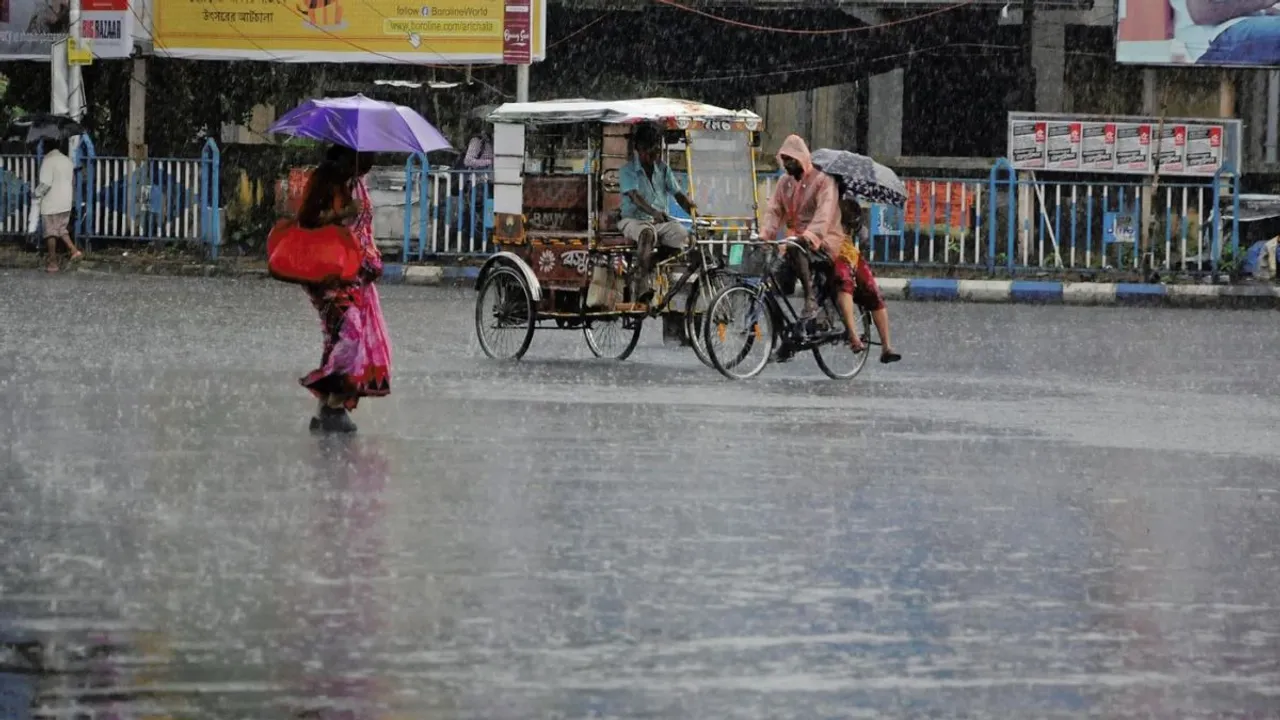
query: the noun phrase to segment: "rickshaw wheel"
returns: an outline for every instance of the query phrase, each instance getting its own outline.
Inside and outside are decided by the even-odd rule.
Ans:
[[[490,358],[501,360],[518,360],[526,353],[531,343],[535,327],[535,309],[530,290],[521,274],[509,267],[499,267],[492,270],[486,277],[481,287],[477,301],[475,317],[476,334],[482,350]]]
[[[589,320],[583,331],[588,346],[595,357],[623,361],[631,355],[638,344],[642,332],[644,315],[620,315],[606,318],[597,318]]]
[[[712,272],[692,285],[688,296],[684,319],[686,336],[698,359],[707,367],[714,368],[714,365],[706,349],[705,336],[705,327],[708,308],[717,295],[734,282],[731,275],[721,272]],[[705,288],[707,293],[701,292]]]

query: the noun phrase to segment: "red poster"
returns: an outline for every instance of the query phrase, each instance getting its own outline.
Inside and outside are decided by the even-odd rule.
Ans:
[[[532,60],[532,30],[531,13],[532,9],[530,0],[505,0],[503,39],[503,63],[514,65],[530,64]]]

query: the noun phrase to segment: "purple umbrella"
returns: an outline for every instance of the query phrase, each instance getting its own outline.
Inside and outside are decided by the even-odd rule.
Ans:
[[[418,113],[404,106],[356,95],[349,97],[308,100],[284,115],[270,128],[270,132],[308,138],[342,145],[364,152],[427,152],[450,149],[450,145],[440,132]]]

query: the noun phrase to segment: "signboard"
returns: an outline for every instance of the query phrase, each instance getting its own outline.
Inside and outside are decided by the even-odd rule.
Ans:
[[[250,60],[284,62],[391,63],[433,64],[448,63],[535,61],[544,60],[547,0],[350,0],[310,0],[301,3],[272,0],[154,0],[154,42],[167,56],[187,59]]]
[[[532,14],[531,0],[504,0],[504,24],[502,41],[503,63],[510,65],[530,64],[532,60]]]
[[[1246,4],[1232,14],[1230,6],[1240,4],[1211,1],[1226,8],[1222,13],[1223,21],[1213,24],[1200,24],[1191,18],[1186,0],[1175,2],[1168,0],[1117,0],[1116,59],[1118,63],[1148,65],[1187,65],[1233,67],[1280,67],[1280,45],[1274,41],[1274,17],[1259,12],[1260,6]]]
[[[1240,170],[1240,120],[1168,118],[1162,123],[1156,118],[1083,116],[1025,113],[1010,113],[1007,140],[1007,154],[1015,169],[1152,175],[1158,170],[1163,175],[1197,177],[1211,177],[1228,161]]]
[[[83,41],[78,42],[72,37],[67,37],[67,57],[68,65],[79,66],[84,66],[91,65],[93,57],[90,41]]]
[[[49,60],[54,45],[68,38],[70,1],[66,0],[0,0],[0,60]],[[127,0],[82,0],[81,33],[96,58],[103,59],[129,58],[133,50],[134,15]]]

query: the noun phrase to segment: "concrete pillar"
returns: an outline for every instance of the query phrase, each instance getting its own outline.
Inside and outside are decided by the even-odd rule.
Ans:
[[[1036,111],[1056,113],[1064,111],[1066,91],[1065,74],[1065,38],[1066,22],[1061,13],[1036,13],[1033,18],[1032,37],[1032,63],[1036,76]]]
[[[902,134],[904,107],[905,69],[900,68],[871,77],[869,83],[868,153],[874,157],[891,158],[902,156]]]

